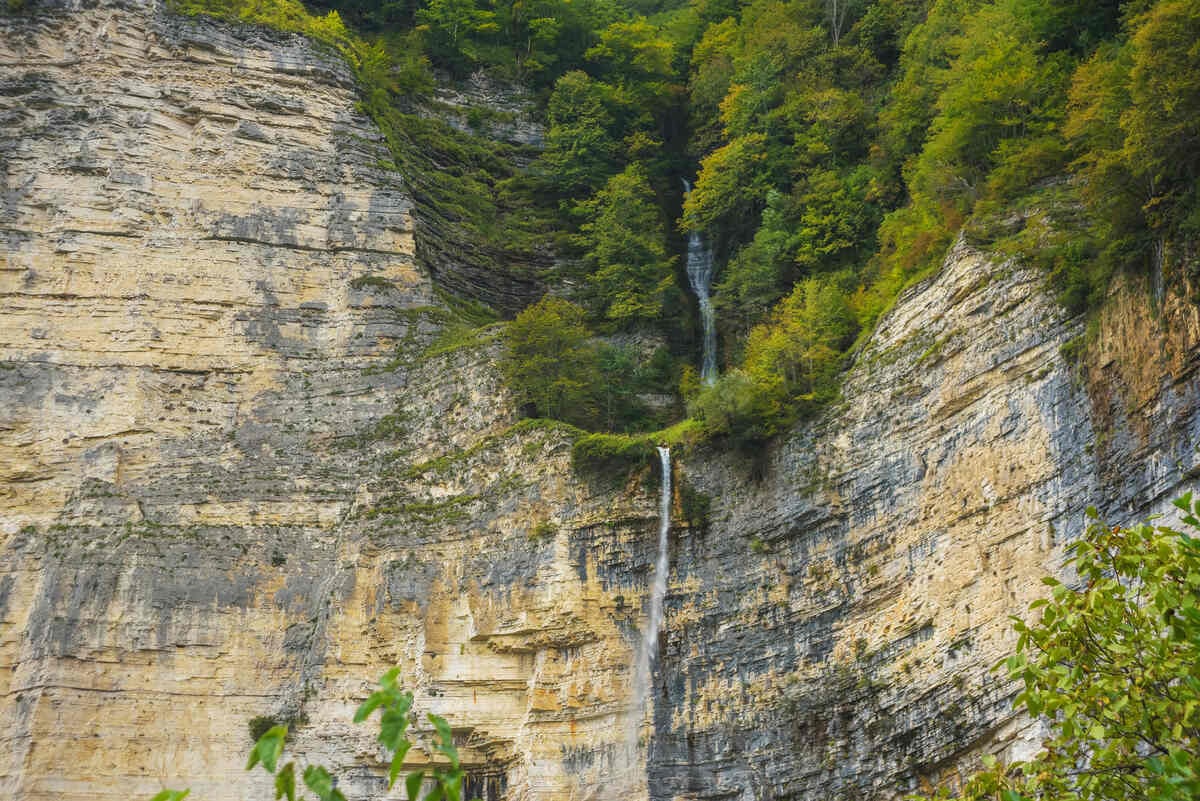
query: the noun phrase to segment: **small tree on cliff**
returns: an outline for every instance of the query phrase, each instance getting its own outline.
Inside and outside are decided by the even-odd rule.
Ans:
[[[993,760],[964,787],[960,797],[974,801],[1178,801],[1200,798],[1200,540],[1171,529],[1147,524],[1126,529],[1103,525],[1089,508],[1094,523],[1072,548],[1069,563],[1079,578],[1075,587],[1046,577],[1052,595],[1031,605],[1042,613],[1036,624],[1013,618],[1019,636],[1016,652],[1002,663],[1010,677],[1024,685],[1016,700],[1031,716],[1047,718],[1052,729],[1039,754],[1029,762],[1001,766]],[[1187,527],[1200,528],[1200,504],[1189,494],[1175,502]]]
[[[674,286],[673,257],[667,253],[665,229],[645,167],[635,163],[610,179],[602,190],[580,206],[585,218],[577,241],[585,248],[585,261],[592,272],[588,278],[598,311],[606,318],[622,323],[653,321],[662,315],[665,298]]]
[[[522,404],[532,405],[535,416],[558,419],[586,426],[595,418],[594,387],[598,381],[595,349],[591,343],[583,309],[561,298],[548,296],[520,313],[505,330],[504,339],[508,349],[500,365],[507,381]]]

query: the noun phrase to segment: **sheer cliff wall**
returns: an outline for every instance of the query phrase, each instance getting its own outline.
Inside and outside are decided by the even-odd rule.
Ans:
[[[398,663],[421,708],[453,722],[480,797],[496,799],[891,799],[925,782],[950,781],[980,753],[1026,748],[1032,732],[1010,713],[1010,689],[986,671],[1012,645],[1006,615],[1023,611],[1094,503],[1119,522],[1145,517],[1195,481],[1200,433],[1196,309],[1169,296],[1160,304],[1133,288],[1118,291],[1080,365],[1059,351],[1083,330],[1045,294],[1041,274],[957,246],[938,276],[908,291],[854,360],[841,403],[762,453],[676,453],[677,486],[712,498],[706,522],[674,527],[667,627],[655,682],[647,765],[625,749],[633,651],[655,548],[657,478],[650,465],[626,477],[580,474],[571,469],[568,431],[519,421],[494,371],[495,343],[427,356],[445,316],[414,253],[413,206],[371,123],[355,112],[352,78],[339,60],[299,38],[172,16],[147,2],[105,2],[0,18],[0,676],[0,798],[127,799],[186,785],[202,800],[266,796],[262,778],[241,772],[253,716],[296,721],[296,753],[331,766],[352,798],[384,797],[371,731],[348,721],[373,678]]]

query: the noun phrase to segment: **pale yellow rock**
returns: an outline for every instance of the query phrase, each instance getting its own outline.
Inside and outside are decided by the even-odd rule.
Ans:
[[[710,449],[675,455],[677,483],[712,496],[707,527],[686,527],[677,502],[665,633],[649,710],[631,708],[632,665],[657,529],[657,482],[648,465],[616,477],[573,471],[568,433],[553,427],[521,426],[494,367],[496,344],[424,358],[439,321],[430,278],[414,261],[412,204],[373,126],[356,112],[349,70],[299,38],[169,16],[152,4],[106,2],[43,17],[0,18],[3,161],[0,368],[0,799],[142,799],[169,785],[210,801],[267,796],[266,775],[242,772],[252,716],[303,717],[290,747],[301,760],[327,763],[352,799],[383,799],[381,756],[370,729],[348,721],[376,677],[397,664],[421,711],[449,718],[478,792],[491,801],[822,798],[894,799],[922,785],[954,780],[984,752],[1027,754],[1038,733],[1009,710],[1010,688],[986,669],[1013,644],[1007,616],[1024,610],[1093,502],[1123,521],[1156,511],[1197,476],[1196,308],[1168,294],[1166,321],[1147,345],[1137,334],[1155,318],[1143,292],[1116,292],[1085,376],[1058,349],[1083,327],[1054,304],[1040,274],[957,245],[939,275],[907,291],[854,360],[839,404],[750,458]],[[430,731],[422,727],[408,767],[426,765]]]

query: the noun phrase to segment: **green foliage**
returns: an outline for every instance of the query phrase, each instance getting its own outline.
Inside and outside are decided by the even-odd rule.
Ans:
[[[354,723],[361,723],[380,711],[380,732],[377,739],[385,751],[391,754],[388,772],[388,789],[393,788],[400,776],[405,758],[413,744],[406,732],[415,719],[410,714],[413,704],[413,693],[400,688],[398,682],[399,668],[394,668],[381,677],[379,687],[355,710]],[[430,714],[426,717],[435,730],[434,751],[442,758],[431,769],[411,772],[405,779],[406,797],[412,801],[462,801],[462,785],[464,776],[451,727],[438,715]],[[296,801],[296,764],[290,761],[280,767],[279,762],[284,753],[288,729],[280,725],[265,731],[257,740],[247,761],[246,771],[259,765],[275,779],[275,798]],[[302,783],[322,801],[346,801],[346,797],[337,787],[336,778],[323,766],[307,765],[302,772]],[[189,791],[162,790],[152,801],[180,801],[188,795]],[[434,786],[421,797],[421,790],[427,779]]]
[[[834,399],[845,350],[854,340],[859,328],[847,296],[832,279],[807,279],[798,283],[790,294],[775,307],[767,321],[755,327],[747,337],[742,368],[722,376],[714,385],[704,388],[689,402],[689,412],[695,416],[707,436],[726,439],[738,446],[750,447],[771,437],[802,413]]]
[[[1200,2],[1162,0],[1127,22],[1128,39],[1101,47],[1077,71],[1071,90],[1071,105],[1064,131],[1079,152],[1077,163],[1086,182],[1084,196],[1095,216],[1106,259],[1119,264],[1148,262],[1154,241],[1200,235],[1200,197],[1197,193],[1200,158],[1192,144],[1200,135],[1200,55],[1195,47],[1196,31],[1200,23]]]
[[[1051,729],[1041,752],[1028,762],[1002,766],[992,763],[964,787],[961,798],[1060,801],[1184,801],[1200,794],[1200,540],[1169,528],[1147,524],[1127,528],[1104,526],[1089,509],[1094,522],[1082,539],[1071,546],[1069,566],[1076,577],[1069,585],[1046,577],[1051,595],[1030,605],[1041,614],[1036,623],[1013,618],[1019,636],[1015,653],[1001,663],[1010,678],[1023,686],[1015,702],[1032,716],[1045,718]],[[1200,526],[1200,506],[1189,493],[1175,503],[1193,534]]]
[[[608,176],[613,173],[618,147],[615,131],[615,121],[609,109],[610,100],[605,86],[581,71],[572,71],[559,79],[549,100],[545,149],[530,169],[534,177],[559,197],[567,198],[594,191],[603,185]]]
[[[422,259],[469,261],[471,266],[546,284],[587,311],[539,306],[507,330],[504,376],[531,414],[557,417],[591,429],[634,432],[666,424],[673,410],[649,407],[642,397],[678,384],[712,435],[756,442],[834,395],[844,352],[910,284],[936,270],[957,235],[1044,267],[1064,306],[1080,313],[1099,304],[1118,269],[1156,266],[1200,234],[1200,71],[1199,0],[878,0],[838,3],[797,0],[693,0],[686,4],[631,0],[317,0],[330,13],[312,14],[296,0],[172,0],[175,8],[303,33],[342,54],[356,72],[365,110],[380,125],[423,219],[416,233]],[[679,231],[703,233],[716,256],[715,302],[726,359],[742,374],[703,392],[687,373],[650,367],[633,349],[600,343],[594,332],[657,329],[677,355],[691,346]],[[430,113],[431,63],[459,78],[481,69],[531,88],[547,123],[541,151],[493,142],[450,126]],[[429,352],[435,356],[487,340],[478,322],[452,326]],[[679,180],[695,173],[695,188],[680,205]],[[376,35],[369,39],[347,29],[339,12]],[[467,119],[482,131],[486,115],[477,108]],[[354,286],[382,290],[382,283],[362,276]]]
[[[264,732],[257,740],[248,759],[246,769],[250,770],[260,762],[268,772],[274,773],[278,760],[282,754],[287,733],[287,726],[277,725]]]
[[[703,389],[688,405],[688,411],[695,418],[705,438],[722,440],[736,447],[750,448],[758,445],[776,435],[785,416],[783,390],[778,382],[762,384],[741,370],[735,369],[723,375],[712,385]]]
[[[586,324],[586,314],[582,308],[564,299],[548,296],[521,312],[505,329],[502,337],[506,347],[500,366],[507,383],[528,416],[553,418],[588,429],[633,430],[661,425],[662,421],[643,404],[638,394],[671,382],[670,370],[657,355],[643,364],[631,349],[594,340]]]
[[[190,790],[177,791],[171,790],[163,790],[156,794],[150,801],[181,801],[190,794]]]
[[[352,65],[356,66],[376,56],[371,47],[351,34],[336,11],[320,16],[311,13],[297,0],[172,0],[171,7],[176,12],[191,15],[203,14],[248,23],[268,26],[277,30],[302,34],[332,47],[345,56]]]
[[[375,289],[386,291],[394,290],[395,286],[392,281],[377,275],[364,275],[351,280],[350,287],[355,290],[361,291]]]
[[[681,480],[678,484],[678,492],[681,510],[683,519],[690,528],[703,532],[707,531],[710,523],[710,513],[712,500],[711,496],[697,489],[688,480]]]
[[[530,540],[539,541],[543,541],[553,538],[557,530],[554,524],[549,519],[544,519],[537,522],[530,530],[528,536]]]
[[[1197,33],[1200,29],[1200,3],[1191,0],[1158,3],[1135,21],[1131,42],[1133,53],[1129,87],[1131,106],[1120,122],[1125,135],[1126,159],[1137,176],[1149,182],[1152,191],[1142,204],[1151,230],[1169,235],[1184,227],[1189,234],[1200,233],[1200,224],[1197,182],[1200,177],[1200,153],[1195,145],[1200,139],[1200,50],[1197,46]]]
[[[563,299],[548,296],[519,314],[507,327],[503,336],[507,349],[501,368],[510,387],[517,393],[519,403],[533,406],[530,416],[554,418],[585,426],[593,421],[597,413],[592,387],[598,380],[598,370],[583,309]]]
[[[766,387],[779,380],[789,395],[805,402],[820,402],[831,399],[836,390],[835,378],[840,370],[843,352],[855,339],[857,327],[846,297],[832,281],[808,279],[798,284],[791,294],[776,307],[769,321],[751,331],[746,344],[745,368],[751,377]]]
[[[765,197],[768,187],[761,174],[760,167],[766,160],[766,137],[760,133],[748,133],[731,141],[703,159],[694,190],[688,196],[684,205],[683,224],[688,230],[711,231],[726,226],[740,230],[747,225]]]
[[[580,438],[574,443],[572,451],[573,464],[576,469],[588,469],[596,471],[612,473],[627,471],[631,467],[649,463],[655,458],[656,447],[648,436],[595,433]]]
[[[705,437],[695,420],[685,420],[670,427],[643,434],[617,434],[599,433],[589,434],[578,438],[573,445],[572,454],[573,466],[579,470],[587,470],[608,474],[623,474],[636,467],[658,464],[657,447],[661,445],[685,450],[697,444]]]
[[[475,42],[477,35],[483,33],[492,33],[498,30],[495,11],[478,8],[473,0],[428,0],[427,4],[417,11],[416,18],[428,35],[426,40],[429,44],[431,53],[446,61],[462,60],[468,63],[478,60],[480,54]]]
[[[588,279],[599,315],[623,323],[655,320],[662,315],[664,300],[674,289],[674,258],[667,253],[665,229],[645,168],[635,163],[610,179],[602,190],[580,207],[585,218],[579,238],[590,273]]]

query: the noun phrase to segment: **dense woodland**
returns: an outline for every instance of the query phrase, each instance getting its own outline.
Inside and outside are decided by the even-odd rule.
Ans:
[[[214,13],[304,32],[339,49],[353,63],[363,88],[363,106],[382,126],[416,194],[465,235],[514,255],[552,248],[555,256],[539,276],[552,293],[517,316],[505,331],[505,372],[531,415],[558,418],[596,432],[657,432],[654,437],[706,436],[744,444],[769,438],[793,420],[835,397],[847,353],[904,287],[934,271],[956,237],[1042,265],[1061,302],[1078,313],[1097,306],[1116,272],[1129,270],[1178,287],[1194,285],[1186,255],[1200,230],[1200,0],[437,0],[325,0],[311,10],[292,0],[180,0],[183,11]],[[528,154],[438,121],[433,88],[479,73],[526,90],[545,126],[544,146]],[[716,301],[723,377],[707,388],[697,379],[697,316],[683,271],[684,238],[701,231],[717,255]],[[593,450],[646,446],[644,435],[591,442]],[[467,120],[481,132],[499,111],[480,106]],[[646,403],[654,393],[681,399],[672,405]]]

